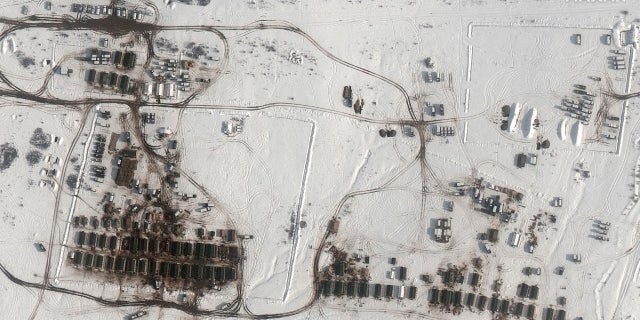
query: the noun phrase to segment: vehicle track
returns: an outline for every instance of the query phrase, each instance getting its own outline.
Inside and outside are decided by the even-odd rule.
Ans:
[[[53,252],[52,247],[53,249],[57,226],[56,221],[58,220],[60,201],[64,186],[65,185],[59,185],[57,194],[55,196],[55,201],[53,209],[52,223],[47,251],[47,256],[43,278],[43,283],[48,284],[49,282],[49,276],[51,265],[51,260]],[[70,144],[69,149],[61,167],[62,167],[60,176],[65,177],[69,165],[69,161],[78,141],[82,136],[83,130],[88,119],[89,111],[92,109],[89,107],[84,109],[81,115],[82,118],[81,125],[76,134],[73,140]],[[44,290],[41,290],[38,297],[36,304],[29,317],[29,319],[34,319],[37,314],[39,306],[43,299],[44,294]]]
[[[142,23],[111,17],[96,19],[81,18],[75,19],[70,16],[54,17],[33,15],[20,19],[0,18],[0,22],[10,26],[0,33],[0,40],[10,33],[24,28],[45,28],[55,30],[90,30],[118,36],[134,32],[142,35],[147,42],[148,50],[145,65],[149,65],[151,58],[156,56],[153,50],[153,37],[157,32],[167,30],[200,30],[213,32],[221,39],[225,47],[221,65],[219,70],[211,80],[217,80],[222,76],[229,62],[229,53],[228,42],[222,31],[247,31],[269,29],[290,31],[303,37],[313,45],[323,54],[337,63],[380,80],[396,88],[404,97],[409,119],[401,120],[375,120],[336,111],[332,111],[343,116],[371,123],[406,125],[413,126],[418,132],[420,140],[420,149],[414,161],[419,161],[421,166],[422,192],[420,219],[424,219],[426,210],[427,184],[430,180],[434,181],[436,190],[446,191],[446,187],[425,160],[426,144],[431,138],[426,126],[428,122],[417,119],[409,94],[401,85],[387,77],[339,58],[323,47],[307,33],[286,21],[276,20],[260,20],[246,26],[159,26],[149,23]],[[159,300],[131,301],[108,300],[52,285],[49,281],[48,275],[50,267],[51,253],[47,259],[45,278],[42,284],[29,283],[13,277],[1,264],[0,269],[12,282],[28,287],[41,289],[40,296],[30,318],[34,318],[45,291],[53,291],[91,299],[105,306],[158,306],[178,309],[193,315],[231,315],[250,318],[259,317],[264,319],[285,317],[297,314],[313,307],[318,298],[318,283],[319,259],[329,235],[327,230],[321,239],[313,262],[314,277],[313,284],[313,295],[307,304],[299,309],[283,313],[259,315],[252,314],[245,305],[244,310],[247,314],[238,314],[242,307],[244,263],[241,259],[238,270],[237,296],[224,311],[201,310],[194,306],[186,306]],[[100,103],[126,104],[131,110],[131,118],[127,120],[141,144],[141,151],[150,158],[150,170],[160,172],[160,164],[167,165],[171,163],[167,156],[157,154],[156,150],[145,141],[140,124],[139,107],[150,106],[172,108],[184,108],[198,95],[205,90],[208,86],[196,91],[181,102],[160,104],[144,102],[138,94],[133,101],[125,99],[99,99],[87,98],[75,100],[60,99],[47,96],[46,88],[52,74],[48,75],[43,86],[34,93],[26,92],[15,85],[0,71],[0,79],[8,85],[10,89],[0,89],[0,96],[21,99],[37,104],[60,105],[83,112],[83,126],[72,143],[72,151],[79,138],[90,107]],[[227,210],[213,196],[210,191],[175,162],[176,170],[222,212],[227,214],[230,226],[235,225]],[[346,201],[356,196],[383,190],[385,186],[377,188],[352,192],[344,196],[335,209],[332,216],[336,216]],[[279,103],[264,105],[265,108],[277,106],[328,111],[323,109],[300,105]],[[49,248],[53,247],[54,233],[56,226],[52,226]],[[60,194],[59,190],[54,211],[54,222],[58,210]],[[217,109],[228,109],[243,110],[235,106],[222,106]],[[65,159],[64,176],[71,150]],[[482,114],[470,116],[465,119],[471,119]],[[244,110],[259,110],[259,108],[248,109]]]

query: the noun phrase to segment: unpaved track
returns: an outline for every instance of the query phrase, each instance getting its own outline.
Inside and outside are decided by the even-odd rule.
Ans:
[[[0,33],[0,40],[12,32],[27,28],[44,28],[54,30],[88,30],[107,33],[116,36],[131,33],[137,33],[143,35],[148,44],[147,66],[153,56],[153,37],[158,32],[166,30],[192,30],[211,31],[223,41],[224,52],[220,70],[211,80],[217,80],[223,75],[229,59],[228,43],[223,31],[228,30],[255,31],[272,29],[289,31],[300,35],[312,44],[323,54],[335,62],[369,76],[381,80],[400,91],[404,98],[409,119],[393,120],[375,120],[341,112],[317,108],[324,112],[330,112],[370,123],[410,125],[417,129],[420,141],[420,148],[415,160],[420,162],[422,183],[422,194],[420,219],[425,219],[427,187],[429,180],[439,192],[447,193],[447,187],[425,160],[426,145],[430,140],[430,135],[427,131],[427,124],[439,121],[427,122],[417,118],[408,93],[401,85],[385,76],[351,63],[334,55],[301,29],[286,21],[272,20],[263,20],[244,26],[159,26],[149,23],[139,23],[126,19],[119,19],[112,17],[97,19],[75,19],[69,16],[56,17],[40,16],[30,16],[23,19],[14,19],[0,18],[0,22],[9,26]],[[223,311],[204,310],[159,300],[126,301],[105,299],[87,294],[54,286],[49,281],[49,274],[52,250],[48,250],[47,262],[45,268],[45,278],[41,284],[29,283],[16,278],[0,264],[0,270],[13,282],[22,286],[40,289],[38,300],[29,319],[35,318],[45,291],[51,291],[78,296],[93,300],[105,306],[156,306],[178,309],[193,315],[232,315],[239,317],[279,318],[294,315],[313,307],[318,298],[319,260],[329,234],[327,230],[319,242],[313,263],[314,277],[313,283],[314,293],[306,305],[298,309],[283,313],[257,315],[253,314],[244,306],[247,315],[237,314],[242,307],[244,263],[242,259],[239,265],[238,297]],[[83,119],[82,125],[71,144],[62,169],[62,175],[65,175],[70,156],[82,133],[90,106],[103,103],[123,104],[129,106],[132,117],[126,120],[135,127],[134,133],[142,145],[142,150],[156,164],[151,168],[157,170],[161,164],[169,164],[170,160],[160,155],[144,140],[140,124],[139,107],[144,106],[175,108],[185,108],[204,88],[195,92],[183,101],[175,103],[146,103],[137,95],[134,100],[120,99],[92,99],[67,100],[50,97],[46,91],[47,84],[54,73],[47,74],[43,86],[35,92],[26,92],[16,86],[0,72],[0,79],[8,85],[9,89],[0,89],[0,96],[9,97],[28,101],[35,104],[60,105],[80,111]],[[208,189],[176,164],[176,169],[212,203],[216,204],[219,210],[226,211]],[[344,196],[337,206],[331,216],[336,216],[346,201],[356,196],[385,190],[386,184],[377,188],[352,192]],[[282,103],[275,103],[262,106],[264,108],[281,106],[293,108],[316,109],[316,107]],[[63,186],[59,187],[52,219],[57,220],[60,198]],[[54,245],[56,225],[51,230],[49,249]],[[219,106],[218,109],[229,109],[244,110],[236,106]],[[481,112],[459,120],[469,119],[482,116]],[[441,121],[450,121],[453,119],[442,119]],[[217,109],[210,105],[208,109]],[[259,106],[251,110],[260,110]],[[401,313],[408,316],[412,313]]]

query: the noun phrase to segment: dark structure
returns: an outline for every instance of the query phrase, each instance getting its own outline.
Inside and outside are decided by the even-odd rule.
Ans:
[[[109,75],[109,81],[108,85],[112,87],[115,87],[117,83],[118,75],[117,73],[113,72],[112,71]]]
[[[498,235],[499,231],[496,229],[489,229],[488,232],[488,240],[493,243],[495,243],[499,240]]]
[[[553,320],[554,310],[550,308],[545,308],[543,312],[543,319],[546,320]]]
[[[122,51],[115,51],[114,56],[114,63],[117,67],[118,66],[122,63],[123,54]]]
[[[522,298],[526,298],[528,296],[530,287],[526,284],[524,283],[520,283],[522,284],[518,285],[517,293],[518,297]]]
[[[382,285],[380,284],[375,284],[374,289],[374,298],[379,299],[380,299],[382,292]]]
[[[340,221],[335,218],[333,218],[329,223],[328,228],[330,233],[334,233],[334,234],[338,232],[340,224]]]
[[[529,288],[529,292],[528,295],[529,299],[533,300],[537,300],[538,298],[539,290],[538,286],[532,286]]]
[[[394,286],[392,285],[386,285],[385,288],[385,297],[388,298],[392,298],[394,289]]]
[[[122,92],[128,92],[130,79],[127,75],[122,75],[121,77],[120,75],[118,87]]]
[[[493,313],[494,313],[498,311],[499,304],[499,300],[497,297],[493,297],[490,299],[490,303],[489,310]]]
[[[506,300],[502,300],[500,306],[500,313],[507,315],[509,315],[510,305],[510,301]]]
[[[124,67],[128,69],[132,69],[135,65],[136,61],[136,54],[132,52],[127,52],[125,53],[124,54],[123,61],[122,63]]]
[[[534,305],[529,305],[526,312],[526,317],[529,319],[534,319],[536,312],[536,306]]]
[[[398,267],[398,280],[403,281],[407,279],[407,268],[405,267]]]
[[[78,235],[77,242],[80,247],[82,247],[84,245],[86,237],[86,233],[84,231],[80,231],[79,233],[78,231]]]
[[[467,295],[465,305],[470,308],[471,307],[474,305],[475,301],[475,297],[476,297],[474,293],[467,293]]]
[[[120,137],[120,134],[113,132],[112,131],[111,135],[108,148],[109,153],[115,153],[116,151],[116,145]]]
[[[127,157],[127,155],[135,155],[135,151],[133,149],[133,154],[127,150],[124,150],[120,153],[123,154],[121,159],[121,163],[116,178],[116,184],[120,186],[128,187],[129,186],[137,168],[138,161],[137,158]]]
[[[437,304],[439,300],[439,290],[436,288],[431,288],[429,292],[429,300],[430,304]]]
[[[87,82],[90,82],[88,83],[93,84],[95,82],[96,76],[96,71],[95,69],[91,69],[87,71]]]
[[[334,271],[337,276],[342,276],[345,274],[346,268],[347,266],[345,261],[341,260],[334,262]]]
[[[477,302],[477,308],[481,311],[485,310],[486,305],[487,301],[487,297],[482,295],[478,297]]]
[[[522,316],[524,309],[524,304],[521,302],[517,302],[519,303],[516,303],[513,310],[513,314],[518,317]]]
[[[408,292],[408,298],[411,300],[415,299],[417,295],[417,287],[413,286],[410,286]]]
[[[369,297],[369,283],[367,282],[361,282],[359,283],[358,292],[358,296],[361,297]]]
[[[475,287],[479,285],[480,278],[481,278],[480,274],[473,272],[472,274],[471,272],[469,279],[469,284],[474,287]]]
[[[522,168],[525,167],[527,161],[527,157],[525,154],[521,153],[516,155],[516,165],[518,168]]]
[[[565,320],[566,318],[566,312],[564,310],[561,309],[557,310],[557,312],[556,319],[559,320]]]

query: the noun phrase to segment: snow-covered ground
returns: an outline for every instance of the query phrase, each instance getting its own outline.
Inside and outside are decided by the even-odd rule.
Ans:
[[[4,77],[0,107],[0,212],[0,265],[15,278],[0,277],[0,308],[17,319],[121,319],[144,309],[149,319],[176,319],[194,315],[193,303],[206,312],[233,308],[241,316],[277,316],[298,319],[385,319],[408,318],[445,319],[495,319],[507,315],[471,307],[447,307],[432,303],[432,288],[446,289],[439,270],[461,266],[465,279],[449,289],[510,301],[512,315],[517,303],[536,306],[535,319],[544,319],[549,309],[566,311],[566,319],[635,319],[639,316],[640,230],[640,112],[637,97],[624,102],[611,94],[638,92],[637,61],[638,38],[637,1],[383,1],[339,1],[213,0],[204,6],[157,0],[127,2],[128,10],[146,13],[139,21],[172,28],[147,32],[155,41],[149,45],[140,33],[116,37],[103,32],[33,27],[11,31],[0,40],[0,71]],[[71,223],[76,216],[100,217],[111,192],[116,207],[169,206],[179,209],[185,241],[199,241],[198,230],[233,229],[242,236],[237,279],[220,288],[191,288],[163,279],[161,290],[153,290],[148,277],[85,270],[74,266],[67,255],[76,248],[76,228]],[[97,137],[131,131],[131,144],[119,140],[115,148],[136,148],[139,162],[133,181],[140,180],[146,190],[159,189],[172,195],[156,201],[115,183],[119,157],[105,152],[106,179],[92,179]],[[134,69],[117,71],[139,81],[137,92],[125,94],[85,83],[88,70],[113,71],[112,66],[94,66],[85,60],[92,49],[133,51],[139,56]],[[51,2],[2,2],[2,18],[22,19],[30,15],[83,18],[71,11],[72,1]],[[178,91],[175,98],[156,99],[142,93],[144,86],[189,71],[192,91]],[[371,298],[318,294],[326,280],[350,281],[358,278],[371,284]],[[482,212],[474,192],[487,199],[499,196],[505,210],[514,211],[510,217]],[[160,72],[163,59],[192,60],[196,67]],[[435,241],[439,218],[451,223],[451,240],[446,243]],[[373,284],[395,285],[391,298],[374,299]],[[344,86],[351,86],[354,101],[364,101],[361,115],[343,98]],[[520,283],[540,287],[537,299],[519,297]],[[167,171],[181,174],[176,189],[166,187]],[[416,298],[400,297],[401,286],[417,288]],[[349,260],[347,275],[339,275],[335,264]],[[495,244],[484,239],[490,228],[499,231]],[[471,271],[482,275],[477,286],[468,284]],[[155,123],[141,123],[141,114],[155,114]],[[144,69],[149,47],[155,55],[148,64],[156,73]],[[53,72],[56,65],[74,70],[67,75]],[[341,223],[336,232],[327,232],[333,218]],[[129,233],[116,229],[103,231],[120,237]],[[82,101],[62,107],[56,99]],[[127,303],[148,300],[164,307]],[[540,274],[525,275],[526,268],[539,268]],[[400,267],[407,267],[407,278],[399,280]],[[122,302],[115,307],[92,299]],[[208,241],[221,243],[220,233]],[[100,114],[110,110],[109,120]]]

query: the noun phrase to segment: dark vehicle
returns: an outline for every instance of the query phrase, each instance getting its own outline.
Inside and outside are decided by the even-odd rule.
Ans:
[[[37,250],[40,252],[46,252],[46,247],[41,243],[37,243],[36,246]]]

